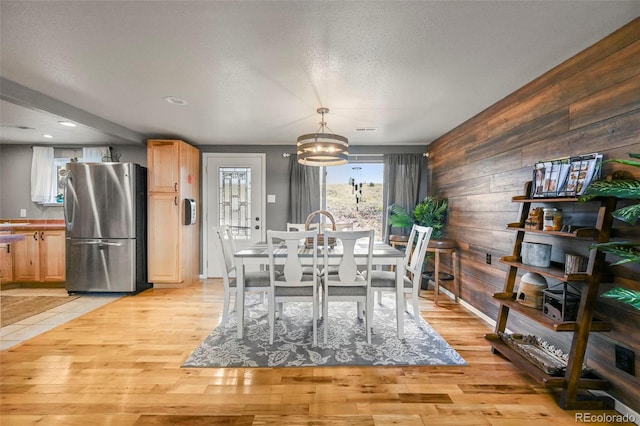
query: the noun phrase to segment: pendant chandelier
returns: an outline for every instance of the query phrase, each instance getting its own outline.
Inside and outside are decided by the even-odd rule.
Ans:
[[[297,159],[300,164],[311,166],[330,166],[346,164],[348,161],[348,139],[342,136],[331,133],[326,133],[325,129],[331,131],[326,125],[324,115],[329,112],[329,108],[318,108],[316,113],[321,114],[322,119],[319,130],[315,133],[302,135],[297,140]]]

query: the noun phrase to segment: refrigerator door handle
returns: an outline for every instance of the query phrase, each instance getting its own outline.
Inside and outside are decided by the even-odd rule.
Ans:
[[[72,243],[75,245],[91,245],[106,246],[121,247],[123,243],[115,242],[94,241],[76,241]]]
[[[73,174],[69,170],[66,180],[63,193],[64,201],[63,209],[64,217],[68,231],[72,231],[74,219],[75,213],[75,206],[77,199],[75,191],[73,185]],[[73,196],[73,199],[70,197]]]

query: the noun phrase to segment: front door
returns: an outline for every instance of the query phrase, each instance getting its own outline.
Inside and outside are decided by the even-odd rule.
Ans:
[[[205,215],[204,230],[206,257],[205,271],[208,277],[221,277],[220,253],[210,227],[226,225],[230,226],[237,250],[241,249],[266,239],[264,211],[266,203],[265,172],[265,154],[237,154],[203,153],[203,163],[205,167],[205,180],[204,195],[206,210]]]

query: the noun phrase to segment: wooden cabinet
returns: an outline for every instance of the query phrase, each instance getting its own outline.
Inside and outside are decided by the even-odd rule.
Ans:
[[[25,235],[25,239],[13,243],[13,280],[17,282],[65,282],[65,230],[38,229],[18,230],[13,233]]]
[[[180,253],[181,247],[181,237],[180,226],[174,225],[180,221],[180,207],[178,203],[178,194],[149,194],[148,214],[149,220],[148,242],[149,262],[148,266],[149,280],[155,283],[160,282],[182,282],[181,259]]]
[[[0,244],[0,284],[5,283],[12,282],[13,280],[12,266],[13,262],[12,258],[13,254],[12,244]],[[12,231],[0,231],[0,235],[10,235]]]
[[[66,233],[62,230],[48,230],[40,232],[40,263],[41,261],[40,276],[42,282],[64,282],[66,278]]]
[[[604,262],[605,254],[595,249],[590,249],[587,270],[583,273],[565,274],[564,265],[552,262],[551,266],[546,268],[532,266],[522,263],[521,248],[526,234],[544,235],[551,238],[580,239],[596,242],[605,242],[609,240],[612,221],[612,212],[615,208],[616,198],[602,198],[588,202],[597,207],[597,218],[593,227],[579,229],[573,232],[549,231],[525,229],[525,222],[529,214],[531,205],[537,203],[560,205],[578,202],[577,198],[530,199],[526,196],[514,197],[513,201],[521,204],[518,223],[509,224],[508,228],[516,232],[513,254],[500,259],[508,268],[503,291],[494,295],[500,306],[494,334],[490,334],[485,337],[490,341],[494,351],[500,353],[544,386],[561,388],[558,404],[565,409],[588,409],[603,408],[611,403],[609,399],[596,397],[585,399],[580,393],[580,389],[605,389],[608,383],[596,377],[583,376],[583,366],[589,335],[593,331],[609,331],[609,324],[593,319]],[[556,332],[573,332],[565,376],[554,376],[547,374],[501,340],[500,335],[506,330],[510,311],[514,311],[526,318]],[[517,275],[519,270],[534,272],[561,282],[567,282],[580,287],[581,292],[577,317],[575,321],[556,321],[543,314],[541,310],[525,306],[515,301],[514,287]],[[530,181],[525,188],[525,193],[530,194]]]
[[[148,192],[153,193],[159,192],[168,193],[179,193],[181,181],[180,176],[181,172],[180,157],[180,153],[181,141],[169,140],[148,140]]]
[[[185,199],[195,200],[199,212],[200,174],[200,154],[198,149],[180,140],[149,140],[147,144],[148,152],[148,265],[149,280],[157,287],[186,285],[199,278],[200,261],[199,214],[194,224],[185,225]]]

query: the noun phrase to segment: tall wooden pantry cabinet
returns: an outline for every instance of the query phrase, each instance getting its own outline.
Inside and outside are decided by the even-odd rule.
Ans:
[[[148,169],[148,268],[149,280],[156,287],[183,287],[199,278],[200,240],[199,235],[200,213],[200,153],[198,149],[180,140],[165,140],[153,139],[147,141]]]

